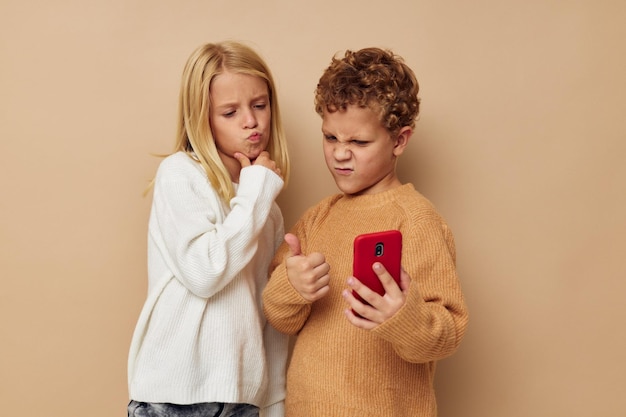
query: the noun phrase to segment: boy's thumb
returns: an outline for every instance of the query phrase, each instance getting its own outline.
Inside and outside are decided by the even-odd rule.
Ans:
[[[289,247],[290,251],[290,255],[293,256],[301,255],[301,248],[299,240],[297,236],[293,234],[289,233],[287,233],[284,238],[285,241]]]

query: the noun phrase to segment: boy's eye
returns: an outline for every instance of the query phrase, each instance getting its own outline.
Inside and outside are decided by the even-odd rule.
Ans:
[[[335,136],[331,135],[324,135],[324,139],[329,142],[334,142],[338,139]]]
[[[353,140],[350,142],[358,146],[364,146],[368,144],[368,142],[359,140]]]

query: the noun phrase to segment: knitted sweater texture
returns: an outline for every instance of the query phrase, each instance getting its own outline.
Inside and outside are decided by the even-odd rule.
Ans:
[[[268,268],[275,251],[282,240],[284,231],[282,214],[274,201],[283,186],[283,180],[270,170],[260,166],[242,168],[235,195],[229,206],[223,204],[208,180],[200,164],[181,151],[162,161],[156,174],[153,201],[148,230],[148,294],[131,342],[128,364],[129,397],[137,401],[185,404],[209,402],[249,403],[262,407],[261,416],[282,417],[284,404],[284,376],[289,339],[266,323],[261,306],[261,295],[268,278]]]
[[[335,195],[325,199],[307,211],[291,231],[300,238],[302,253],[322,252],[330,266],[330,293],[314,303],[306,302],[288,282],[284,260],[289,248],[284,243],[276,255],[270,280],[263,293],[264,309],[269,322],[282,333],[297,335],[287,379],[286,417],[434,417],[437,411],[433,382],[437,361],[454,353],[466,330],[468,316],[455,265],[456,257],[453,234],[429,201],[416,191],[411,184],[406,184],[378,194],[358,196]],[[352,271],[353,240],[357,235],[391,229],[401,230],[403,237],[402,266],[412,278],[405,305],[389,320],[370,331],[356,328],[347,321],[343,312],[348,306],[341,294]]]

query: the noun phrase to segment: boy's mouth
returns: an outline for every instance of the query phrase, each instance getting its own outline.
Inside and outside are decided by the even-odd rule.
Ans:
[[[353,171],[352,169],[348,168],[335,167],[335,172],[340,175],[348,175],[352,173]]]

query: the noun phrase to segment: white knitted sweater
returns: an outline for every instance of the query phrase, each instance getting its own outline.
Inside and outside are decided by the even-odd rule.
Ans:
[[[269,169],[259,166],[242,168],[235,196],[228,207],[223,204],[209,182],[201,165],[181,151],[162,160],[156,175],[148,238],[148,294],[131,342],[128,364],[129,397],[137,401],[185,404],[207,402],[249,403],[261,407],[263,416],[282,417],[288,339],[265,322],[260,296],[268,278],[268,267],[275,251],[283,239],[284,228],[282,214],[274,201],[283,186],[283,180]]]

